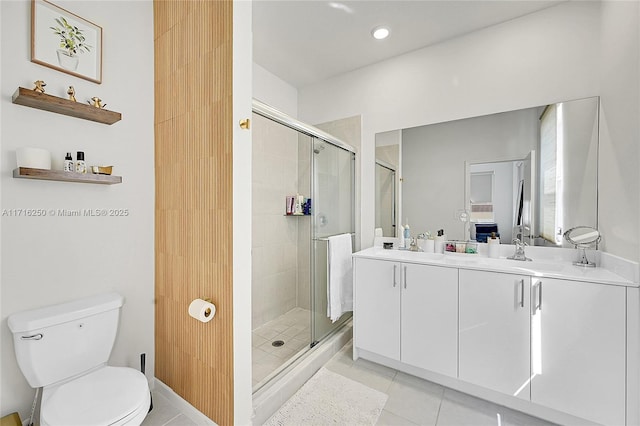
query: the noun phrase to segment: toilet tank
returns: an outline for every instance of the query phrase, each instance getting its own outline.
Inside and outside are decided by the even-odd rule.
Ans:
[[[75,376],[107,362],[116,337],[120,308],[123,304],[123,297],[115,292],[89,297],[69,302],[13,314],[8,317],[8,325],[13,334],[15,351],[19,367],[30,385],[35,388],[50,385],[59,381]]]

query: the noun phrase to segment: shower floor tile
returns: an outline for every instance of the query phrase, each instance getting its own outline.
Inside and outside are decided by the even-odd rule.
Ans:
[[[253,363],[252,367],[253,381],[254,386],[263,380],[281,366],[293,356],[310,344],[310,311],[302,308],[295,308],[281,316],[253,330],[252,337]],[[273,346],[272,343],[279,340],[285,343],[281,346]]]

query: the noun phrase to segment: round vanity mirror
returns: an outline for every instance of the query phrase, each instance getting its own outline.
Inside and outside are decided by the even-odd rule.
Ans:
[[[586,249],[600,242],[601,240],[601,235],[597,229],[587,226],[577,226],[566,231],[563,235],[565,239],[579,249],[579,260],[573,263],[575,266],[595,267],[595,263],[588,261],[586,254]]]
[[[578,226],[567,230],[564,234],[564,238],[570,243],[578,247],[583,246],[589,247],[594,244],[596,244],[601,240],[601,236],[598,230],[594,228],[587,226]]]

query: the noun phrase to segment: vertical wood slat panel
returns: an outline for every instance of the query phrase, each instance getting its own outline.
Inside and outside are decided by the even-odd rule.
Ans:
[[[156,284],[155,375],[183,398],[220,425],[233,425],[232,219],[232,1],[200,0],[154,0],[155,77],[156,255]],[[210,297],[218,309],[215,318],[205,325],[188,316],[188,305],[197,297]]]

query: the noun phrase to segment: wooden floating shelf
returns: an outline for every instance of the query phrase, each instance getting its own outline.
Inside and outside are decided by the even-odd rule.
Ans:
[[[118,176],[94,174],[87,174],[54,170],[53,170],[20,167],[13,170],[13,177],[17,178],[58,181],[82,183],[103,184],[109,185],[122,183],[122,177]]]
[[[12,98],[12,103],[70,116],[107,124],[109,125],[121,120],[122,117],[120,113],[98,108],[93,106],[50,95],[21,87],[18,87]]]

